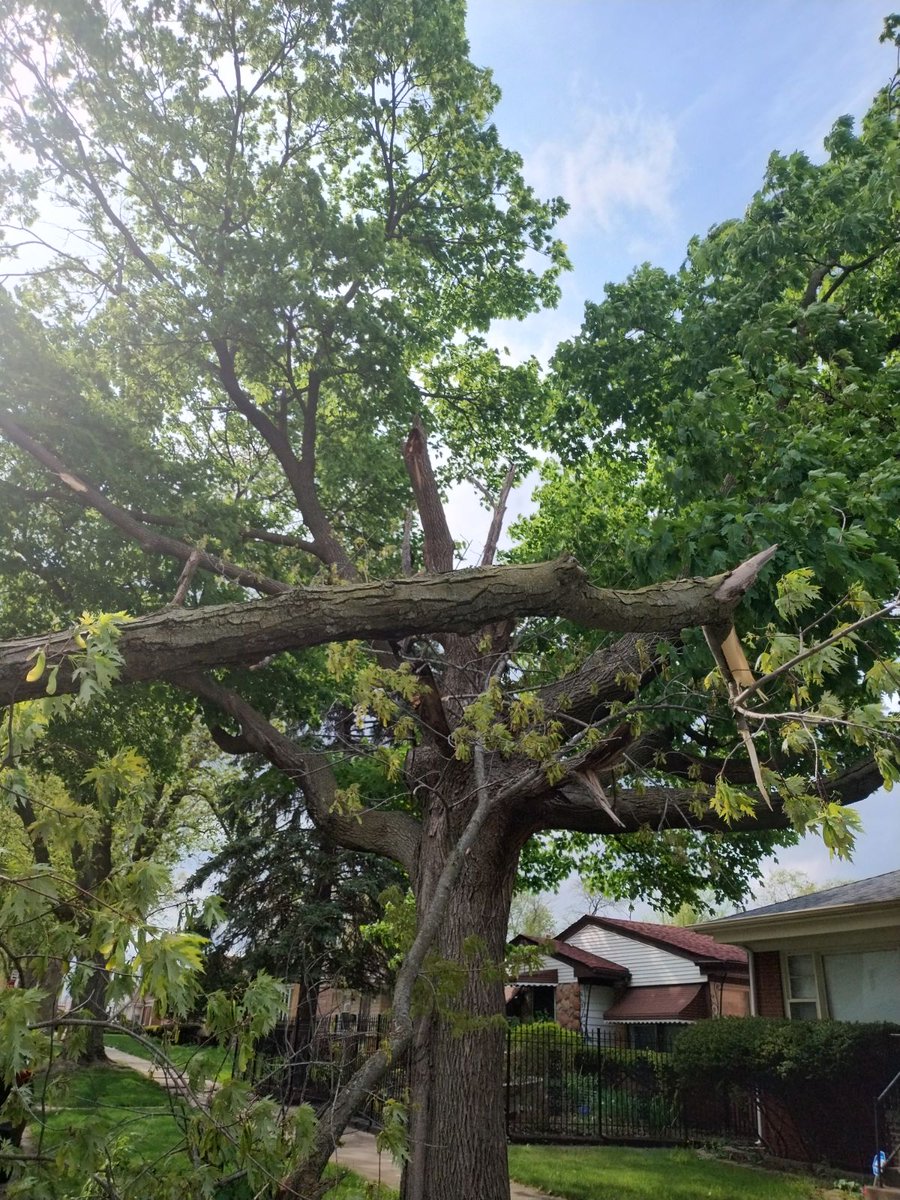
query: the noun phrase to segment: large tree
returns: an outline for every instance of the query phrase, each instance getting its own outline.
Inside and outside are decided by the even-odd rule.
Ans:
[[[405,1198],[500,1200],[508,1194],[502,1096],[502,962],[509,906],[522,847],[543,831],[609,836],[626,858],[660,839],[675,866],[705,833],[707,862],[727,858],[727,832],[818,826],[838,849],[849,845],[846,810],[897,771],[893,733],[876,700],[891,685],[895,639],[880,610],[896,589],[895,464],[872,461],[894,432],[884,413],[897,377],[896,116],[881,96],[860,136],[840,124],[822,167],[795,157],[756,200],[747,217],[692,250],[693,271],[675,282],[646,271],[627,291],[624,318],[613,294],[545,388],[534,364],[508,369],[481,339],[489,322],[553,302],[564,255],[551,230],[563,205],[538,201],[488,120],[497,89],[466,57],[462,5],[451,0],[311,0],[304,4],[188,1],[165,9],[128,1],[113,16],[87,1],[53,12],[13,3],[3,28],[4,121],[18,158],[4,198],[11,240],[38,245],[15,297],[4,297],[1,428],[9,533],[3,595],[14,640],[0,646],[0,698],[9,702],[84,685],[70,631],[41,632],[48,608],[63,626],[82,605],[130,611],[116,642],[122,684],[161,679],[199,699],[223,746],[262,756],[300,787],[311,819],[336,844],[392,857],[407,871],[417,900],[417,934],[397,981],[393,1054],[410,1045],[412,983],[456,963],[453,1014],[433,1005],[418,1020],[412,1064],[412,1156],[404,1179]],[[545,501],[548,523],[528,533],[540,561],[493,565],[508,490],[543,435],[564,463]],[[494,515],[478,568],[455,572],[456,553],[440,498],[446,480],[475,475]],[[306,1192],[357,1096],[388,1063],[381,1053],[321,1126],[307,1173],[285,1180],[285,1195]],[[871,423],[844,493],[815,489],[846,452],[855,408]],[[743,633],[764,654],[765,692],[753,683],[732,627],[739,603],[763,571]],[[371,799],[335,765],[371,754],[397,792]],[[782,480],[767,474],[771,422],[799,425]],[[806,519],[837,507],[836,535],[805,539]],[[776,552],[759,507],[790,504]],[[810,461],[813,414],[822,427],[821,460]],[[560,540],[586,552],[589,571],[560,551]],[[70,236],[54,240],[59,208],[69,214]],[[700,508],[684,503],[696,468]],[[811,656],[810,642],[834,634],[833,644]]]

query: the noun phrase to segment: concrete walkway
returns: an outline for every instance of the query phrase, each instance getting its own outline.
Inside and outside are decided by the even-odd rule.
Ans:
[[[216,1085],[211,1082],[206,1083],[196,1092],[192,1093],[188,1083],[186,1072],[164,1070],[162,1066],[124,1051],[106,1046],[106,1055],[110,1062],[116,1065],[129,1068],[143,1075],[164,1088],[190,1102],[199,1099],[203,1105],[207,1104]]]
[[[349,1129],[343,1135],[331,1161],[368,1179],[398,1190],[400,1182],[400,1171],[389,1154],[378,1153],[375,1134]],[[182,1094],[184,1089],[179,1084],[179,1076],[165,1071],[150,1061],[117,1049],[106,1047],[106,1053],[111,1063],[132,1069],[171,1091]],[[555,1200],[545,1193],[511,1181],[510,1188],[510,1200]],[[207,1101],[215,1085],[209,1084],[200,1099]]]
[[[342,1137],[338,1148],[332,1158],[333,1162],[355,1172],[367,1179],[397,1189],[400,1183],[400,1171],[389,1154],[378,1154],[375,1135],[357,1130],[348,1130]],[[546,1193],[511,1181],[510,1188],[510,1200],[555,1200]]]

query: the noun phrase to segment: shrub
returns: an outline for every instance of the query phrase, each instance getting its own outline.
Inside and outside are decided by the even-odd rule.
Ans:
[[[832,1021],[791,1021],[784,1019],[733,1017],[702,1021],[686,1027],[676,1041],[672,1062],[679,1081],[684,1084],[728,1083],[782,1090],[786,1084],[838,1082],[849,1077],[862,1079],[888,1077],[900,1068],[900,1027],[886,1023],[867,1024]]]
[[[576,1062],[583,1043],[581,1034],[548,1021],[521,1025],[510,1031],[508,1046],[510,1058],[510,1069],[514,1077],[520,1081],[530,1077],[541,1077],[548,1080],[559,1080],[577,1070]]]
[[[585,1074],[596,1074],[599,1068],[604,1085],[616,1086],[631,1082],[643,1088],[665,1088],[672,1083],[672,1057],[670,1053],[656,1051],[602,1046],[598,1049],[596,1045],[584,1044],[577,1052],[575,1058],[576,1069]]]
[[[727,1018],[700,1022],[684,1030],[675,1045],[674,1060],[682,1103],[700,1109],[717,1095],[723,1099],[735,1085],[755,1094],[763,1115],[764,1135],[768,1148],[778,1155],[864,1170],[871,1158],[871,1108],[874,1097],[900,1068],[900,1028],[885,1023],[869,1024],[828,1021],[795,1022],[763,1018]]]

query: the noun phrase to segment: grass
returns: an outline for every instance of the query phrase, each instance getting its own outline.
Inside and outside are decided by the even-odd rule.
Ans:
[[[128,1133],[133,1139],[128,1159],[139,1169],[176,1150],[181,1141],[181,1132],[173,1114],[173,1103],[163,1089],[153,1082],[126,1068],[95,1066],[78,1069],[58,1077],[48,1089],[45,1101],[53,1110],[47,1113],[42,1145],[43,1152],[51,1155],[63,1148],[73,1133],[88,1129],[98,1137],[116,1137]],[[41,1136],[38,1127],[32,1127],[35,1145]]]
[[[344,1168],[339,1169],[330,1165],[326,1170],[325,1179],[340,1173],[341,1179],[339,1183],[325,1194],[324,1200],[399,1200],[399,1193],[395,1190],[384,1185],[379,1185],[369,1182],[352,1172],[346,1172]]]
[[[516,1145],[509,1148],[510,1175],[517,1181],[546,1191],[565,1200],[738,1200],[814,1200],[822,1194],[815,1182],[803,1177],[772,1172],[720,1161],[687,1149],[651,1149],[609,1146],[591,1147]]]
[[[66,1146],[76,1131],[87,1130],[100,1138],[116,1138],[124,1134],[130,1135],[132,1143],[127,1156],[129,1173],[132,1177],[145,1170],[151,1173],[153,1164],[168,1155],[182,1155],[182,1133],[173,1111],[178,1111],[178,1102],[172,1100],[161,1086],[128,1067],[98,1065],[79,1068],[55,1077],[46,1094],[48,1109],[41,1147],[44,1154],[54,1156]],[[380,1188],[351,1173],[330,1166],[328,1175],[340,1175],[340,1182],[326,1194],[324,1200],[396,1200],[397,1193],[387,1188]],[[186,1065],[187,1058],[198,1050],[197,1046],[174,1046],[173,1060],[180,1066]],[[126,1050],[127,1036],[111,1035],[107,1043]],[[34,1124],[30,1131],[36,1147],[41,1136],[39,1127]],[[35,1081],[35,1096],[40,1094],[43,1081]],[[150,1053],[145,1050],[139,1057],[150,1059]]]
[[[814,1180],[723,1162],[687,1149],[641,1149],[630,1147],[515,1146],[508,1148],[511,1178],[566,1200],[816,1200],[821,1200],[822,1194]],[[47,1102],[55,1110],[48,1112],[42,1150],[50,1155],[63,1148],[75,1129],[88,1128],[96,1135],[114,1137],[127,1133],[134,1139],[128,1155],[135,1175],[167,1154],[180,1154],[181,1131],[173,1113],[172,1101],[160,1086],[127,1067],[93,1066],[68,1072],[47,1094]],[[327,1200],[396,1200],[397,1193],[348,1174],[327,1193]],[[175,1047],[178,1052],[196,1052],[196,1047]]]
[[[231,1052],[215,1046],[207,1046],[159,1042],[159,1048],[178,1069],[188,1069],[199,1061],[204,1063],[210,1077],[223,1081],[231,1077]],[[153,1061],[153,1054],[147,1046],[126,1034],[107,1034],[104,1040],[107,1047],[119,1050],[144,1060]]]

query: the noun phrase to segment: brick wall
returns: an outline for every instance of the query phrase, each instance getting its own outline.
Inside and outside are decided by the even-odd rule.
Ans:
[[[775,1018],[785,1017],[783,998],[780,954],[776,951],[759,952],[754,955],[754,967],[756,975],[756,985],[757,1015]]]
[[[556,989],[555,996],[555,1018],[558,1024],[564,1028],[577,1031],[580,1027],[580,983],[576,983],[559,984]]]

